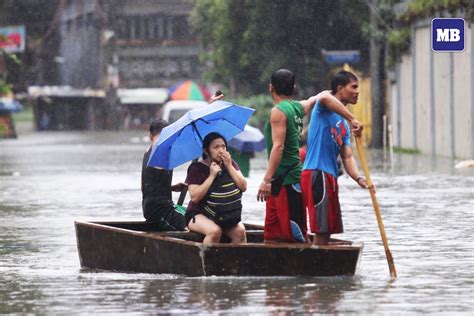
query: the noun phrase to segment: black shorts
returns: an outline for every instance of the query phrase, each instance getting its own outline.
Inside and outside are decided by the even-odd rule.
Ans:
[[[186,225],[189,225],[189,222],[194,219],[195,215],[201,214],[205,216],[214,222],[223,229],[227,229],[231,228],[241,222],[241,217],[240,215],[232,218],[223,222],[218,221],[208,216],[199,210],[195,209],[197,210],[187,210],[185,216]]]
[[[147,199],[143,201],[143,213],[146,220],[150,222],[157,223],[162,231],[182,231],[186,229],[186,224],[185,217],[175,209],[175,207],[172,201],[167,199],[154,198],[152,199]]]

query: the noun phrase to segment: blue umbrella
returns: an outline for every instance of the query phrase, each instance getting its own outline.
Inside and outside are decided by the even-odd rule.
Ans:
[[[0,98],[0,111],[18,112],[23,110],[23,108],[22,104],[18,101],[12,98]]]
[[[242,152],[251,153],[264,150],[266,147],[265,139],[264,136],[260,130],[256,128],[246,124],[244,131],[240,133],[233,138],[229,142],[229,146],[237,150]]]
[[[169,170],[186,162],[199,157],[202,153],[202,142],[206,135],[212,132],[216,132],[222,135],[226,140],[230,140],[234,136],[243,131],[248,120],[254,111],[253,109],[224,101],[217,101],[208,106],[191,110],[175,122],[163,129],[158,140],[154,146],[148,162],[148,166],[161,167]]]

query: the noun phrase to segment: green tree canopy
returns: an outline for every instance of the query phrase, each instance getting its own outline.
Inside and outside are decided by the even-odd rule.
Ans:
[[[339,0],[198,0],[192,14],[192,18],[202,49],[202,60],[213,65],[207,74],[209,79],[227,85],[231,91],[245,95],[265,93],[272,72],[279,68],[287,68],[295,72],[298,84],[305,95],[327,86],[329,66],[325,64],[321,50],[361,50],[362,62],[358,65],[361,70],[366,70],[368,55],[368,40],[363,36],[362,25],[368,21],[368,8],[364,2]]]

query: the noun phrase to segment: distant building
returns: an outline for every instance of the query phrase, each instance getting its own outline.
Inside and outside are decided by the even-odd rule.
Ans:
[[[25,91],[29,85],[59,85],[58,65],[56,58],[59,48],[59,34],[56,27],[58,23],[55,17],[58,13],[60,0],[0,0],[0,27],[25,25],[26,33],[26,49],[24,53],[17,54],[22,63],[21,67],[21,71],[16,70],[9,73],[9,81],[13,83],[15,92]]]
[[[199,47],[190,25],[190,14],[194,4],[193,0],[3,0],[0,4],[0,24],[26,25],[27,48],[23,56],[23,87],[36,86],[33,91],[49,92],[40,100],[52,100],[50,105],[44,104],[34,111],[50,118],[54,125],[37,126],[38,129],[91,129],[127,127],[144,127],[153,118],[166,98],[166,89],[177,82],[188,78],[200,82],[205,68],[199,62]],[[66,112],[75,114],[66,121],[56,118],[66,106],[72,107]],[[87,96],[90,89],[104,96],[90,101]],[[75,124],[74,119],[77,115],[81,124]],[[41,117],[36,117],[36,122],[42,122]],[[144,90],[147,94],[147,99],[142,96]],[[67,92],[67,100],[62,96]],[[135,122],[130,125],[123,122]],[[102,114],[106,117],[95,117]],[[74,90],[74,96],[69,92]]]
[[[180,80],[185,79],[200,80],[204,69],[199,62],[199,46],[189,24],[190,14],[195,1],[179,0],[175,1],[163,0],[151,0],[129,1],[121,0],[113,2],[113,17],[110,26],[114,33],[115,49],[118,59],[118,70],[121,87],[133,88],[144,87],[168,87]]]
[[[189,79],[200,80],[204,69],[199,63],[199,47],[189,24],[189,20],[194,1],[184,0],[137,0],[133,1],[117,0],[70,0],[65,2],[60,19],[60,46],[59,53],[61,84],[70,85],[76,88],[91,87],[104,87],[107,83],[117,85],[121,88],[166,88],[180,80]]]

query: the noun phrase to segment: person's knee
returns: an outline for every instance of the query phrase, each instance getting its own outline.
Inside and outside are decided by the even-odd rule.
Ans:
[[[213,242],[219,242],[221,238],[222,234],[222,230],[219,226],[215,225],[207,229],[206,234],[207,236],[213,240]]]
[[[239,241],[237,242],[246,242],[246,231],[244,227],[239,227],[238,231],[237,232],[237,237]]]
[[[233,229],[232,238],[232,242],[237,243],[246,242],[246,232],[245,228],[242,224],[238,224],[234,230]]]

